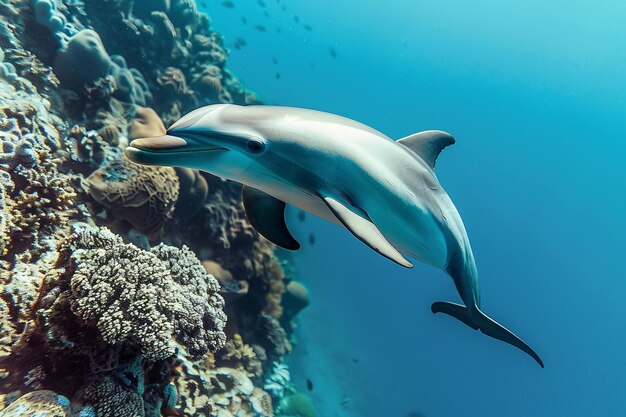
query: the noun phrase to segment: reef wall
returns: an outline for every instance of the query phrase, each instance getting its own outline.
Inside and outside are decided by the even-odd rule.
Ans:
[[[259,102],[225,67],[228,54],[220,35],[212,30],[208,16],[197,11],[194,0],[0,0],[0,411],[0,416],[239,416],[311,416],[313,411],[293,411],[297,395],[289,384],[289,371],[282,359],[292,350],[293,317],[309,302],[305,287],[288,277],[274,247],[251,228],[242,211],[240,186],[200,172],[187,169],[139,166],[123,158],[123,149],[133,138],[160,134],[184,113],[202,105],[221,102],[247,104]]]

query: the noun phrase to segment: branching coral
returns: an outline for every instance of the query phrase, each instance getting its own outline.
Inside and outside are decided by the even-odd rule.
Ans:
[[[160,245],[151,252],[144,251],[130,244],[124,244],[121,239],[105,229],[82,228],[77,230],[71,238],[73,272],[70,283],[72,294],[70,302],[73,310],[79,317],[97,326],[104,340],[111,344],[126,340],[138,345],[147,358],[156,359],[167,357],[175,351],[171,342],[173,335],[195,355],[221,348],[225,342],[224,328],[226,317],[222,311],[223,299],[217,294],[218,286],[217,281],[208,275],[193,254],[186,248],[181,249]]]

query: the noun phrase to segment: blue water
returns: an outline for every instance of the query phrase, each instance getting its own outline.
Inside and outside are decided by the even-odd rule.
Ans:
[[[406,417],[409,412],[420,412],[428,417],[469,416],[518,417],[626,416],[626,309],[623,305],[626,293],[626,184],[626,26],[624,1],[433,1],[281,0],[288,12],[283,12],[275,0],[268,0],[269,19],[257,2],[240,0],[229,10],[216,1],[207,3],[214,27],[225,35],[228,46],[241,36],[248,44],[230,54],[229,67],[267,103],[307,107],[338,113],[364,122],[396,139],[427,128],[453,132],[458,144],[445,150],[438,160],[437,175],[463,216],[477,259],[484,311],[519,334],[541,355],[547,366],[543,370],[522,352],[470,329],[447,316],[430,314],[430,303],[443,300],[459,301],[451,280],[440,271],[420,264],[407,271],[372,252],[342,229],[309,216],[304,223],[291,219],[301,242],[314,231],[316,244],[305,246],[298,258],[303,280],[311,290],[313,303],[301,316],[293,364],[294,382],[304,391],[306,377],[315,383],[311,393],[321,417]],[[268,27],[263,34],[252,27],[258,23]]]

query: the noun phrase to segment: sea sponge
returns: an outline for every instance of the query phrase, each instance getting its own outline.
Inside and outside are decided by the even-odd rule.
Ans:
[[[120,160],[116,160],[92,173],[86,180],[90,195],[99,203],[109,209],[115,218],[129,222],[134,228],[143,233],[152,233],[158,231],[168,219],[172,217],[179,193],[179,181],[174,169],[170,167],[164,167],[148,166],[136,164],[124,158]]]
[[[207,274],[193,253],[185,247],[179,249],[161,244],[150,252],[142,250],[131,244],[125,244],[120,237],[103,228],[80,227],[75,230],[68,244],[73,251],[71,256],[73,269],[70,281],[71,295],[70,304],[75,314],[89,323],[94,323],[104,340],[111,344],[126,340],[136,344],[147,358],[155,360],[170,356],[175,351],[170,339],[174,336],[194,355],[200,355],[209,350],[214,351],[221,348],[225,342],[224,328],[226,317],[222,310],[224,302],[217,292],[219,288],[217,281]]]
[[[22,396],[12,403],[0,413],[4,417],[41,417],[45,416],[56,417],[65,417],[70,415],[70,402],[67,398],[52,391],[43,390],[33,391]]]
[[[130,140],[145,137],[152,137],[165,135],[166,129],[161,119],[158,115],[152,108],[144,107],[137,107],[135,111],[135,115],[131,124],[129,125],[128,134]]]
[[[85,85],[90,84],[101,78],[103,78],[110,74],[113,64],[97,32],[87,29],[79,32],[70,38],[66,46],[59,51],[54,63],[54,70],[63,87],[76,91],[80,91]]]

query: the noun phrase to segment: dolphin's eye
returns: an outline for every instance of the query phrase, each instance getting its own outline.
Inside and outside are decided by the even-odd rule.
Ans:
[[[265,149],[265,143],[262,141],[258,139],[254,138],[248,140],[246,146],[248,150],[252,153],[257,154],[262,153]]]

